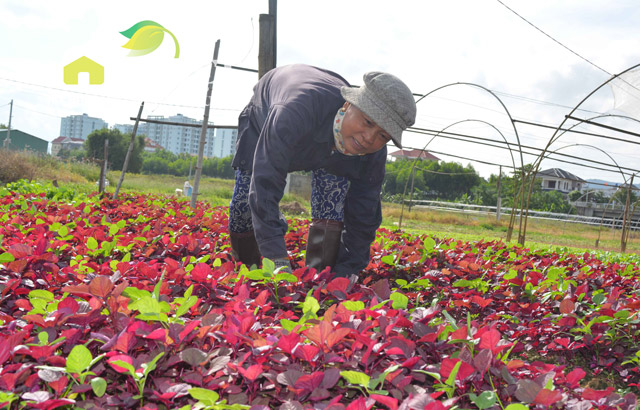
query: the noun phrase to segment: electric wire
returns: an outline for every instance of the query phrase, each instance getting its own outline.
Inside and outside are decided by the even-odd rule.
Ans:
[[[0,77],[0,80],[37,87],[63,92],[85,95],[94,97],[139,103],[141,101],[134,99],[104,95],[64,89],[23,81]],[[204,109],[204,106],[198,106],[179,104],[172,104],[153,101],[148,101],[149,104],[153,104],[165,106],[185,108]],[[212,107],[211,109],[221,111],[241,111],[241,109],[223,108],[216,108]]]
[[[611,172],[616,172],[621,168],[634,173],[640,171],[632,168],[624,167],[617,167],[611,164],[568,154],[550,151],[547,157],[548,159],[559,162]],[[517,147],[517,144],[507,142],[498,140],[493,140],[488,138],[449,132],[437,132],[430,130],[417,131],[414,127],[414,132],[429,135],[436,135],[442,138],[482,145],[493,148],[512,150],[510,146]],[[611,167],[614,170],[605,169],[571,161],[567,161],[556,158],[552,158],[551,155],[577,159],[594,164]],[[534,147],[521,145],[522,148],[534,151],[530,152],[523,150],[523,154],[535,157],[539,156],[538,152],[543,152],[544,150]],[[489,144],[488,142],[494,143],[499,145]],[[479,141],[489,141],[487,142],[477,142]],[[430,149],[429,152],[435,152]],[[458,137],[464,137],[464,138],[456,138]],[[468,138],[472,140],[463,139]]]
[[[604,139],[616,141],[623,142],[634,145],[640,145],[640,141],[633,141],[611,136],[603,135],[602,134],[588,133],[588,135]],[[422,133],[426,132],[431,133],[439,133],[440,131],[415,127],[410,127],[409,130],[416,130]],[[586,132],[571,129],[567,129],[564,131],[581,134],[585,134]],[[617,128],[617,131],[623,132],[638,136],[639,135],[628,131],[623,131]],[[471,137],[464,134],[458,134],[446,131],[445,134],[450,134],[466,136]],[[512,143],[513,146],[518,144]],[[538,125],[536,124],[530,124],[533,125]],[[610,129],[613,127],[609,127]]]
[[[613,74],[584,57],[559,41],[516,12],[500,0],[495,0],[525,22],[550,39],[568,51],[597,69],[605,73],[611,77],[613,77]],[[630,83],[623,78],[622,77],[618,77],[621,81],[625,83],[636,91],[640,91],[636,86]],[[618,87],[624,91],[632,97],[638,99],[636,95],[630,93],[623,88]],[[612,83],[612,87],[616,84]]]
[[[608,71],[589,60],[576,52],[551,36],[531,22],[522,16],[514,10],[508,6],[501,0],[495,0],[518,17],[551,40],[559,45],[568,51],[586,62],[601,71],[611,76],[613,75]]]
[[[521,100],[538,104],[543,105],[558,107],[558,108],[573,109],[574,107],[556,103],[531,98],[512,94],[500,91],[491,90],[498,95],[504,96],[509,98]],[[578,108],[577,111],[581,111],[601,115],[605,113],[589,110],[581,108]]]
[[[61,119],[63,117],[58,115],[52,114],[47,113],[36,110],[31,109],[23,106],[14,104],[15,107],[18,108],[29,111],[37,113],[42,115],[49,116]]]

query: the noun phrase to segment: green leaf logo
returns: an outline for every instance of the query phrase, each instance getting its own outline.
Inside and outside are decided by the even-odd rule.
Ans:
[[[180,53],[179,45],[175,36],[168,30],[154,21],[146,20],[135,24],[127,30],[119,32],[130,40],[121,47],[130,49],[129,56],[140,56],[148,54],[157,49],[162,43],[165,31],[173,38],[175,46],[175,53],[174,58],[178,58]]]

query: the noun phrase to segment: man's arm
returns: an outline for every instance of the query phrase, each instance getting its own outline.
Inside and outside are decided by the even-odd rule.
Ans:
[[[262,256],[272,259],[288,258],[284,238],[287,229],[287,222],[280,217],[279,204],[284,192],[289,165],[294,154],[293,149],[305,132],[301,125],[305,122],[295,111],[282,105],[275,105],[270,109],[260,135],[255,153],[249,195],[249,202],[256,239]]]

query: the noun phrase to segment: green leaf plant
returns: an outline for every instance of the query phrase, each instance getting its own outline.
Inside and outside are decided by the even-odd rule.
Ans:
[[[177,410],[241,410],[251,408],[247,405],[237,404],[227,404],[227,400],[220,400],[218,392],[202,388],[192,388],[188,391],[190,396],[199,401],[193,405],[186,405]]]
[[[262,263],[262,268],[249,271],[244,264],[239,272],[239,277],[245,277],[250,280],[255,281],[259,284],[270,284],[270,289],[278,305],[280,305],[279,294],[279,286],[281,282],[298,283],[298,278],[293,274],[283,271],[283,267],[277,268],[276,270],[274,262],[267,258],[263,258]]]
[[[100,361],[106,354],[100,354],[94,358],[88,348],[83,345],[76,345],[71,351],[66,359],[65,368],[52,366],[36,366],[37,369],[41,370],[67,373],[76,385],[82,385],[86,383],[88,376],[97,376],[90,369]],[[96,395],[100,397],[106,392],[106,381],[99,377],[93,377],[90,382],[93,390]],[[67,390],[68,394],[72,386],[70,385]]]
[[[144,389],[148,375],[155,369],[158,361],[165,353],[161,352],[153,358],[150,362],[141,364],[141,369],[137,370],[134,368],[132,364],[120,359],[110,360],[109,362],[118,372],[129,374],[135,382],[138,389],[139,395],[133,397],[139,399],[141,407],[143,407]]]

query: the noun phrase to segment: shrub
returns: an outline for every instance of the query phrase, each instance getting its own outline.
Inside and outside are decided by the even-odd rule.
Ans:
[[[61,162],[54,157],[47,155],[42,155],[27,151],[17,151],[0,149],[0,182],[5,184],[24,179],[29,181],[38,179],[62,182],[79,183],[86,182],[85,176],[74,172],[69,164]]]
[[[70,170],[74,173],[79,175],[83,177],[88,181],[98,181],[100,176],[100,166],[94,163],[88,162],[70,162],[69,164]]]
[[[0,181],[5,184],[17,181],[21,179],[26,179],[31,180],[37,177],[38,168],[29,160],[29,156],[26,152],[14,151],[6,149],[0,149],[0,163],[2,163],[2,167],[0,167]]]

